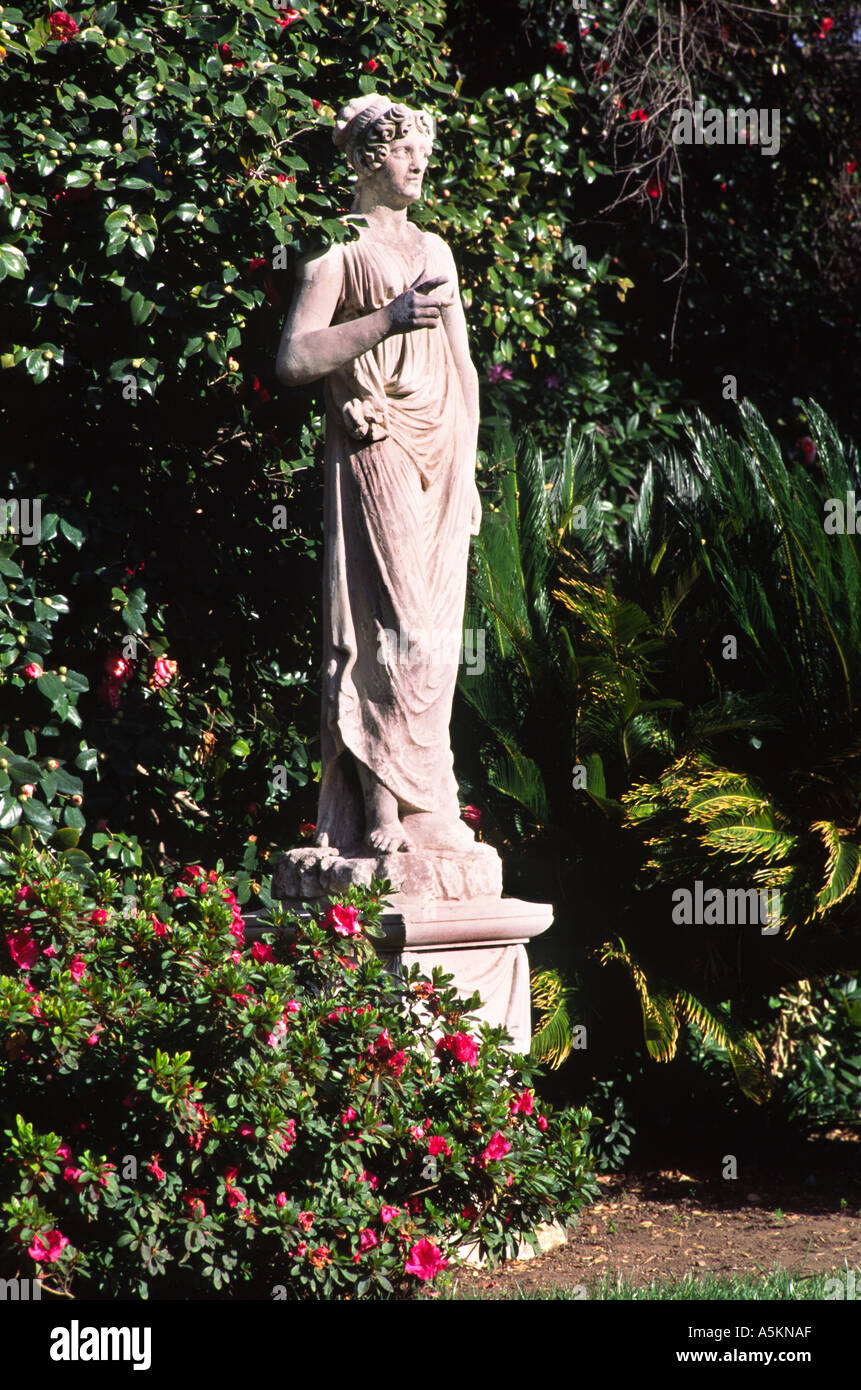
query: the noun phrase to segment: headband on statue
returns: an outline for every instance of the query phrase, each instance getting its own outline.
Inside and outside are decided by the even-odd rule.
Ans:
[[[343,152],[352,168],[361,176],[372,172],[383,164],[388,155],[390,143],[403,137],[413,127],[431,144],[435,134],[433,118],[426,112],[412,109],[379,94],[373,93],[355,99],[343,107],[337,115],[333,137],[336,147]]]

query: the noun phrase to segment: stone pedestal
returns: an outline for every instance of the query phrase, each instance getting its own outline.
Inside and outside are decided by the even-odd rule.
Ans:
[[[386,936],[376,946],[393,970],[403,971],[417,962],[423,974],[430,975],[436,965],[453,976],[457,991],[466,998],[477,991],[483,1002],[475,1013],[491,1026],[504,1026],[512,1038],[511,1049],[520,1053],[528,1052],[531,1040],[531,1014],[527,941],[547,930],[553,918],[551,905],[501,897],[501,861],[493,847],[478,842],[466,853],[401,852],[380,856],[343,857],[337,849],[311,847],[289,851],[278,863],[273,876],[272,895],[299,909],[303,903],[321,903],[353,883],[368,886],[373,876],[390,880],[393,891],[380,923]]]
[[[531,1040],[531,1010],[527,942],[550,927],[553,907],[510,898],[486,897],[463,901],[416,900],[397,895],[390,910],[384,913],[381,923],[387,939],[378,946],[396,969],[407,969],[416,963],[424,975],[430,976],[434,966],[453,976],[457,990],[464,998],[477,991],[483,1001],[475,1014],[492,1026],[504,1025],[512,1039],[511,1050],[520,1053],[528,1052]]]

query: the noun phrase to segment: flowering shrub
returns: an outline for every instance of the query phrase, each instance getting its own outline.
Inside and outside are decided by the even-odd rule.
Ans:
[[[195,1298],[214,1292],[289,1299],[409,1295],[428,1288],[465,1245],[476,1242],[491,1259],[503,1259],[543,1220],[573,1213],[592,1195],[585,1112],[540,1116],[528,1073],[500,1048],[501,1030],[473,1031],[465,1005],[439,977],[397,979],[374,952],[380,901],[363,890],[301,922],[273,907],[273,928],[249,946],[234,892],[220,870],[191,866],[169,880],[138,873],[124,883],[94,867],[82,883],[57,854],[24,846],[0,858],[0,1093],[2,1238],[0,1272],[40,1277],[51,1289],[82,1296]]]

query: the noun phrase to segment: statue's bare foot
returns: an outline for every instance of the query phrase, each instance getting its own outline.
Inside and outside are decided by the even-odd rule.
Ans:
[[[475,847],[475,838],[473,833],[464,822],[439,813],[427,812],[416,812],[404,816],[404,829],[411,839],[415,848],[460,853],[468,852]]]
[[[412,848],[411,842],[399,821],[394,822],[386,823],[372,827],[366,834],[366,843],[380,854],[386,854]]]
[[[329,836],[327,832],[323,831],[317,831],[313,838],[313,844],[318,847],[324,847],[328,848],[330,844]]]
[[[398,816],[398,800],[364,764],[357,764],[364,797],[366,825],[365,843],[380,855],[409,849],[413,846]]]

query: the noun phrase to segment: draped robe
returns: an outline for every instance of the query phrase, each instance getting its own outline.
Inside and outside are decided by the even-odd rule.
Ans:
[[[322,778],[317,826],[342,853],[360,848],[365,829],[363,800],[352,759],[360,759],[398,800],[399,812],[434,811],[458,821],[459,809],[448,733],[462,631],[469,538],[475,498],[475,442],[443,320],[434,328],[393,335],[326,378],[325,518],[322,739]],[[457,292],[451,256],[442,240],[412,227],[413,241],[403,250],[361,234],[359,240],[332,248],[342,267],[342,284],[333,324],[363,316],[391,302],[421,275],[447,275],[448,282],[432,294],[448,304]]]

